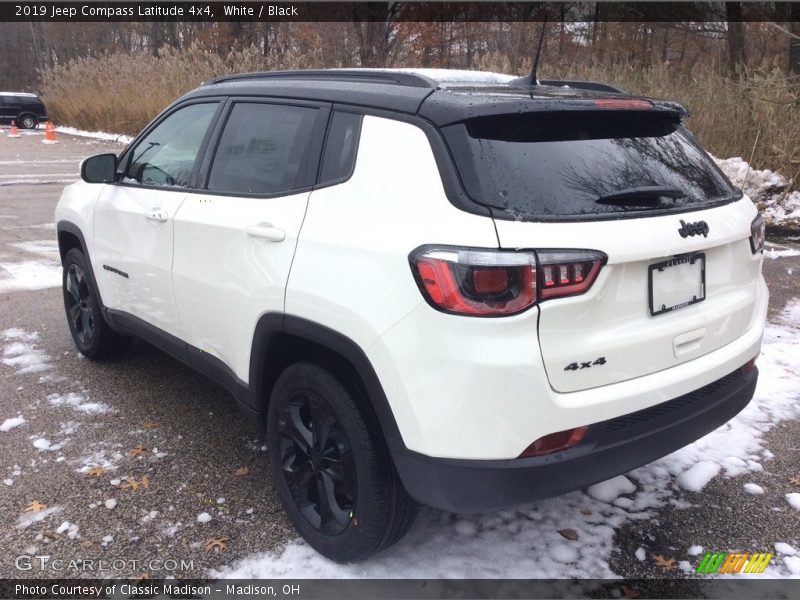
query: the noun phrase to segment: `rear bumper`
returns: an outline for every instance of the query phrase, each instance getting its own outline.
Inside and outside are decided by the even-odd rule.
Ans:
[[[547,497],[551,497],[595,483],[629,471],[671,453],[719,427],[741,411],[752,398],[758,377],[757,368],[750,371],[740,368],[714,382],[687,394],[649,408],[591,425],[586,437],[580,445],[565,451],[546,456],[511,460],[473,460],[434,458],[406,450],[394,453],[395,464],[406,488],[412,497],[425,504],[449,511],[466,513],[500,509]]]

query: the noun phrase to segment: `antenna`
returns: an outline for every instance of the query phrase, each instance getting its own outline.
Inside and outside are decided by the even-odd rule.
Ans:
[[[543,45],[543,41],[547,22],[547,15],[545,15],[540,33],[536,52],[533,58],[532,70],[529,75],[511,80],[509,84],[524,86],[531,86],[540,85],[537,76],[537,70],[540,56]]]

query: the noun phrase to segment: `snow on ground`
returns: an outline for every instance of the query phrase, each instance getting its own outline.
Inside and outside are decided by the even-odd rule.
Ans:
[[[798,550],[789,544],[784,542],[779,542],[774,545],[776,552],[781,554],[793,556],[798,554]]]
[[[70,127],[58,126],[56,128],[56,132],[75,136],[79,137],[83,137],[101,140],[115,141],[120,143],[127,144],[133,139],[131,136],[102,132],[91,132]]]
[[[34,524],[43,521],[52,515],[61,511],[63,507],[57,506],[47,508],[38,512],[23,512],[19,517],[16,527],[19,529],[25,529]]]
[[[741,188],[759,207],[763,212],[764,220],[770,225],[800,230],[800,191],[786,192],[789,183],[783,175],[767,169],[761,170],[751,168],[747,162],[739,157],[724,159],[715,159],[719,166],[737,187]]]
[[[755,495],[764,495],[764,489],[757,484],[753,483],[746,483],[743,487],[746,492]]]
[[[47,372],[53,369],[50,358],[37,344],[39,337],[38,333],[34,332],[30,333],[17,328],[11,328],[0,332],[0,337],[5,342],[2,352],[2,363],[14,369],[16,374],[26,374]],[[0,289],[3,284],[0,280]]]
[[[580,491],[510,510],[465,516],[424,508],[408,536],[394,547],[362,564],[340,565],[323,558],[301,540],[291,542],[279,551],[256,554],[231,566],[209,571],[209,576],[225,578],[531,578],[615,578],[607,563],[614,547],[614,531],[629,520],[654,517],[658,508],[667,504],[688,505],[683,496],[699,493],[683,491],[683,487],[700,489],[715,476],[732,477],[759,471],[772,454],[764,447],[762,435],[780,421],[800,417],[797,382],[800,371],[800,302],[794,301],[775,322],[768,325],[758,363],[761,374],[753,402],[732,421],[689,446],[627,474],[589,488],[594,494]],[[800,571],[800,556],[785,555],[768,568],[769,577],[796,576]],[[577,533],[577,539],[571,542],[558,532],[568,527]],[[687,558],[699,555],[704,548],[694,545],[687,550]],[[785,499],[800,510],[800,493]],[[691,567],[697,559],[684,561]]]
[[[88,402],[85,397],[77,393],[71,392],[66,394],[60,394],[56,393],[48,395],[47,399],[50,404],[57,407],[68,407],[80,412],[88,414],[103,414],[113,411],[107,404],[100,402]]]
[[[800,511],[800,493],[786,493],[785,497],[788,503],[796,510]]]
[[[697,463],[679,475],[677,479],[677,484],[683,489],[694,492],[699,492],[715,477],[720,473],[721,466],[718,462],[710,461],[702,461]]]
[[[56,261],[49,260],[28,260],[30,261],[0,263],[0,293],[5,292],[25,290],[35,290],[61,286],[62,270]]]
[[[6,419],[0,426],[0,432],[7,432],[16,427],[20,426],[26,422],[23,416],[19,414],[19,416],[11,418]]]
[[[60,259],[57,239],[46,239],[44,240],[39,240],[11,243],[10,245],[16,248],[23,250],[27,252],[41,255],[54,261],[59,261]]]

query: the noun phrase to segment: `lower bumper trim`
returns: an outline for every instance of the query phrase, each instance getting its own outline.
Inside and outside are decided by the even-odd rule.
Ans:
[[[591,425],[585,438],[579,445],[562,452],[539,457],[503,460],[471,460],[434,458],[407,450],[395,451],[393,456],[397,470],[409,494],[421,503],[452,512],[467,513],[501,509],[548,497],[552,497],[608,479],[658,459],[696,440],[717,428],[738,414],[752,399],[758,376],[758,370],[741,368],[693,392],[643,410]]]

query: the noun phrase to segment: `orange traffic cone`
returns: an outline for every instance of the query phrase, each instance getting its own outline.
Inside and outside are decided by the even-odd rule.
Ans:
[[[45,128],[45,133],[43,143],[55,143],[57,142],[54,123],[47,121]]]
[[[8,137],[14,138],[18,138],[21,137],[18,131],[15,121],[12,120],[10,131]]]

